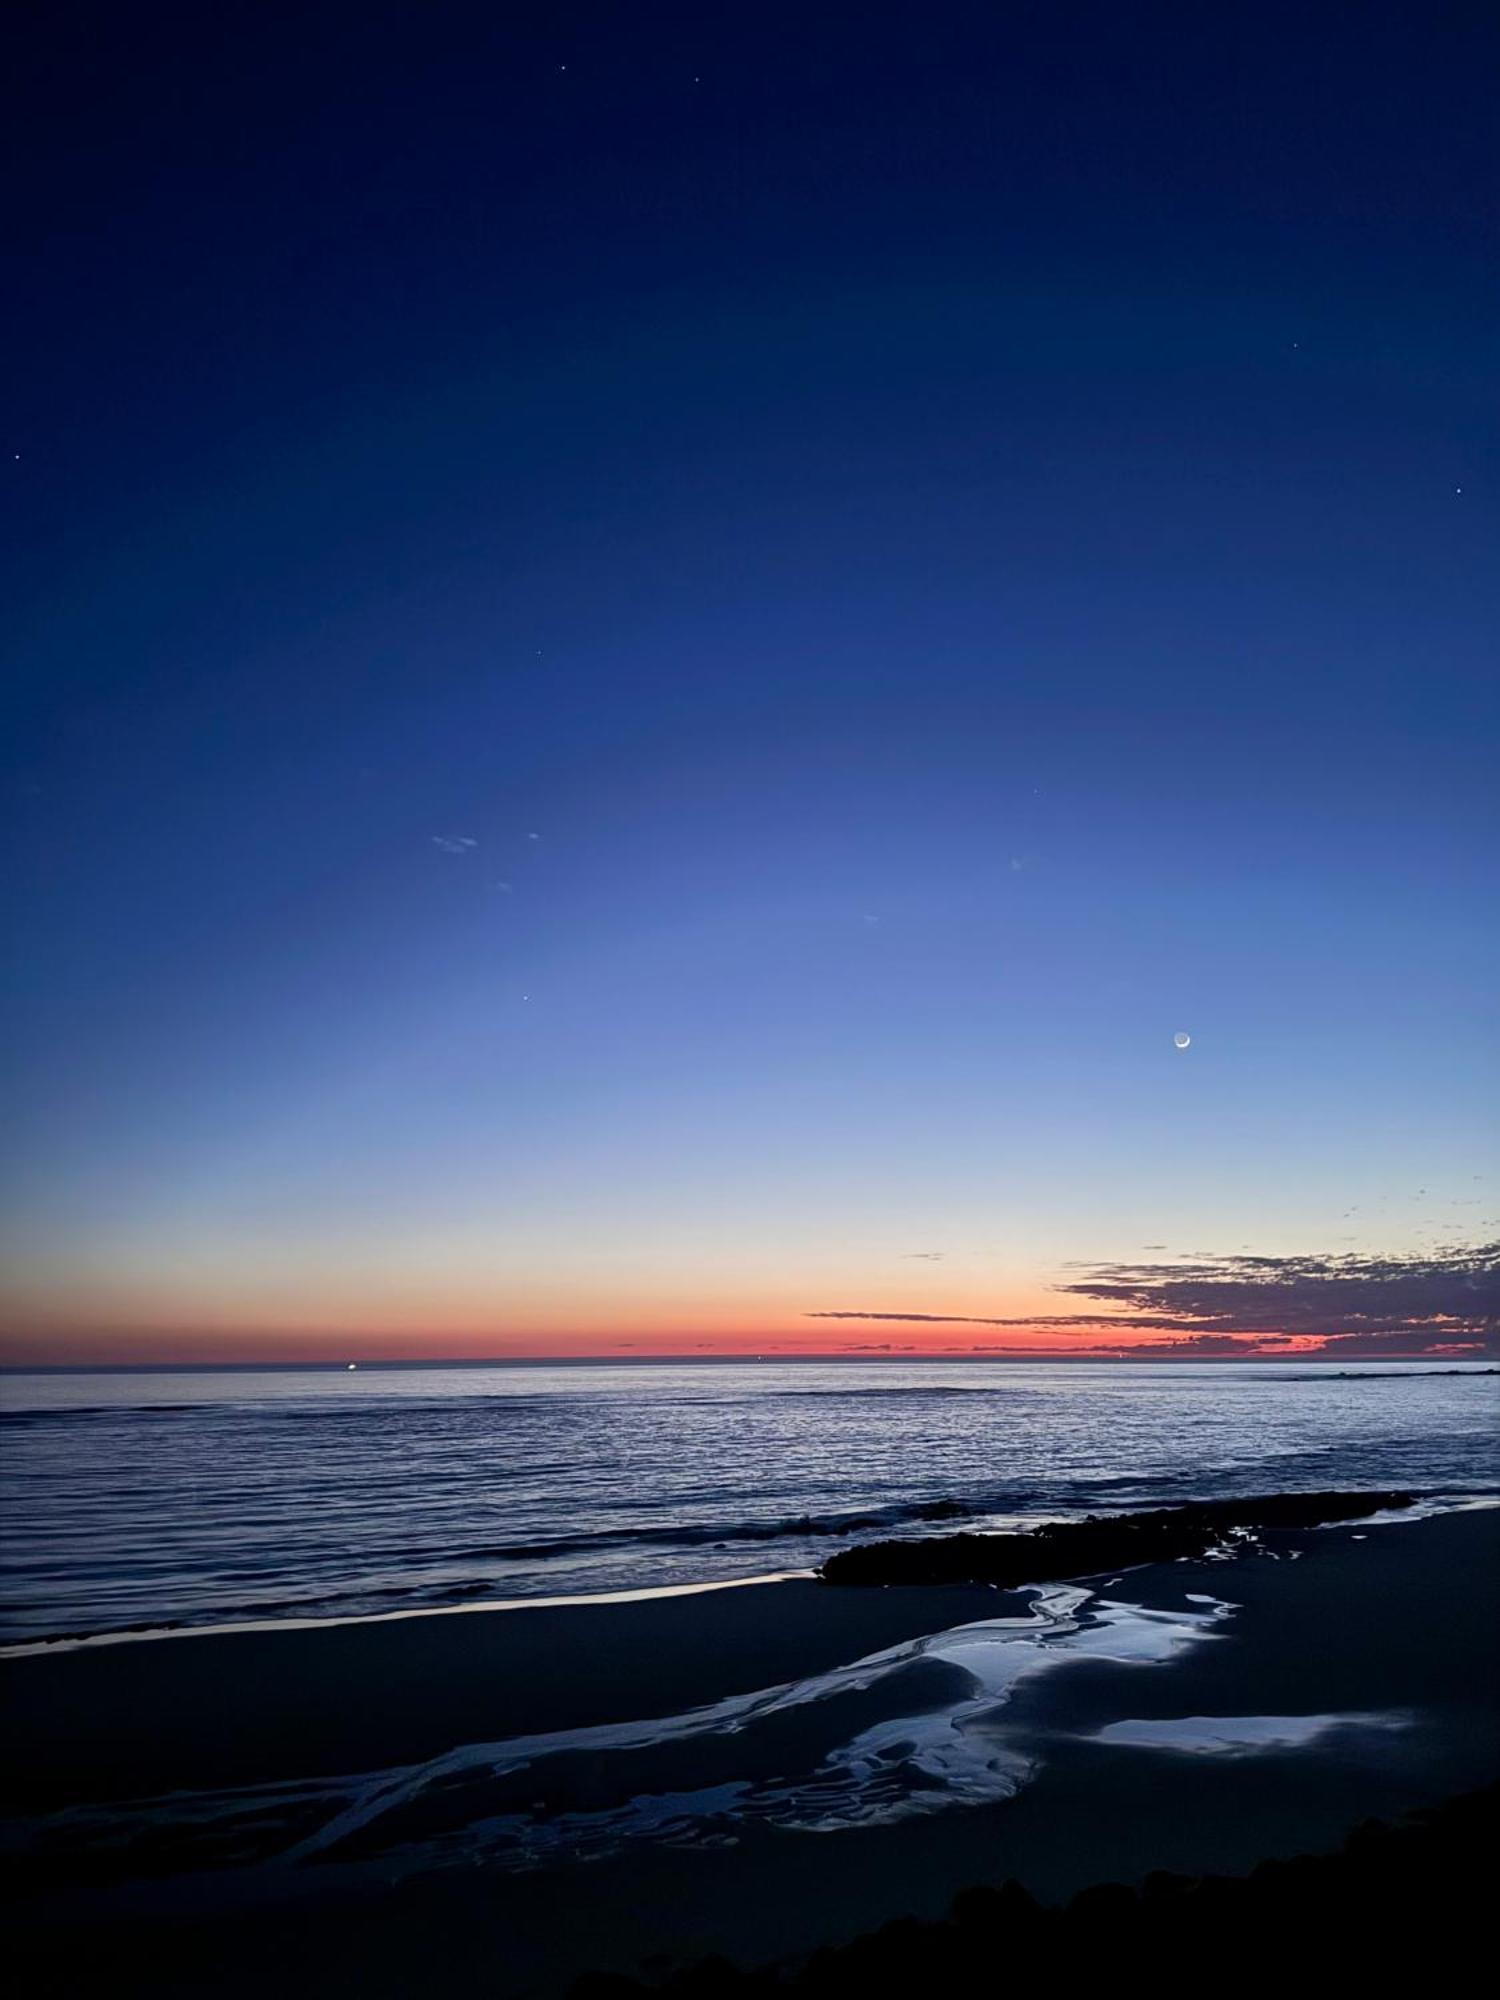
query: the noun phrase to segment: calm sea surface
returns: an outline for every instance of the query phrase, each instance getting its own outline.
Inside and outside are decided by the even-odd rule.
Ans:
[[[182,1623],[375,1613],[473,1600],[658,1587],[813,1566],[844,1540],[1236,1493],[1377,1485],[1450,1491],[1500,1488],[1500,1378],[1450,1368],[1287,1364],[1009,1364],[953,1362],[725,1364],[6,1375],[0,1378],[0,1638],[8,1642]]]

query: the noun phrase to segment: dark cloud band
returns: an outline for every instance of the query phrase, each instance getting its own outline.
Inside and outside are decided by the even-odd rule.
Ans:
[[[1159,1352],[1214,1354],[1267,1352],[1312,1342],[1321,1351],[1349,1356],[1440,1355],[1471,1357],[1500,1355],[1500,1243],[1418,1257],[1206,1255],[1169,1264],[1097,1264],[1056,1289],[1070,1299],[1096,1302],[1101,1310],[1011,1318],[846,1309],[808,1313],[807,1318],[1051,1330],[1107,1336],[1159,1333],[1175,1337],[1144,1344]]]

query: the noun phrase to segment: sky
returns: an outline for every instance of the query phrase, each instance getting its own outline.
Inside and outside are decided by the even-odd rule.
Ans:
[[[1500,1327],[1497,1041],[1497,143],[1500,18],[1483,6],[468,6],[23,8],[12,52],[4,414],[5,1211],[0,1360],[35,1363],[743,1352],[1485,1353]]]

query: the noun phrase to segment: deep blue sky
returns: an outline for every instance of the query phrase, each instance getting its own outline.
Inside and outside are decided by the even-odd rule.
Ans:
[[[1478,1236],[1495,1203],[1496,291],[1498,16],[1486,6],[464,7],[22,9],[10,91],[4,587],[11,966],[4,1013],[17,1352],[315,1352],[330,1333],[379,1334],[404,1353],[806,1338],[805,1311],[1034,1312],[1067,1262],[1204,1250],[1421,1252]]]

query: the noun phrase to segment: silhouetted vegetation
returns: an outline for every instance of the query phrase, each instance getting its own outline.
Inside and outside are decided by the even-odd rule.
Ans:
[[[966,1890],[941,1921],[900,1920],[792,1966],[742,1970],[718,1959],[683,1969],[656,1987],[615,1975],[592,1975],[576,1983],[571,2000],[621,2000],[650,1991],[680,2000],[758,2000],[758,1996],[801,1996],[801,2000],[866,2000],[872,1992],[986,1994],[1028,1979],[1160,1978],[1241,1986],[1250,1979],[1274,1979],[1302,1992],[1312,1977],[1370,1980],[1373,1993],[1391,1992],[1397,1979],[1430,1979],[1488,1954],[1500,1785],[1393,1825],[1374,1821],[1358,1829],[1337,1854],[1262,1862],[1246,1877],[1150,1875],[1138,1889],[1111,1882],[1087,1888],[1062,1907],[1045,1907],[1016,1883]]]
[[[855,1546],[831,1556],[818,1573],[824,1582],[841,1585],[985,1583],[1008,1587],[1097,1574],[1102,1571],[1202,1555],[1231,1536],[1280,1529],[1294,1529],[1358,1519],[1379,1509],[1410,1506],[1413,1494],[1381,1491],[1278,1494],[1182,1505],[1171,1508],[1047,1524],[1022,1533],[957,1535],[919,1540],[888,1540]]]

